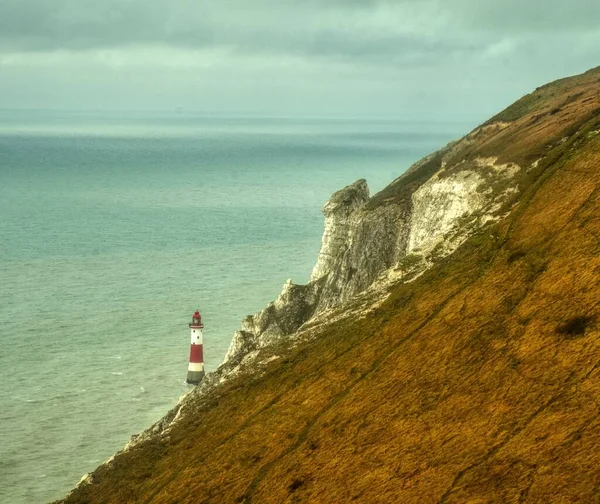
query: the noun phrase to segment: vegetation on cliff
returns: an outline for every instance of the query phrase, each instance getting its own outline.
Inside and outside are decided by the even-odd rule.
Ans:
[[[182,502],[246,503],[435,502],[591,502],[600,499],[600,341],[598,313],[600,303],[600,69],[542,87],[510,107],[443,154],[456,157],[451,163],[494,157],[501,163],[516,163],[524,169],[517,192],[503,204],[508,216],[479,230],[457,250],[410,283],[391,285],[389,297],[371,311],[315,326],[312,339],[292,346],[281,342],[268,350],[272,356],[260,373],[240,373],[198,399],[165,436],[150,437],[98,469],[64,501],[69,503]],[[378,201],[406,195],[400,178]],[[441,167],[442,156],[434,156],[421,168],[430,175],[433,163]],[[417,170],[407,180],[412,184],[424,174]]]

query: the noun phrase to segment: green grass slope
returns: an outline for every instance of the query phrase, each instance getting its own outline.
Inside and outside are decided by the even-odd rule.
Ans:
[[[323,326],[316,338],[293,349],[275,348],[278,356],[260,377],[240,376],[196,403],[194,414],[185,416],[166,437],[142,443],[93,473],[94,484],[78,488],[65,503],[155,502],[160,503],[389,503],[592,502],[600,500],[600,336],[598,313],[600,309],[600,72],[594,71],[544,87],[492,120],[510,123],[475,137],[456,156],[492,155],[521,164],[528,171],[508,218],[479,232],[456,252],[410,284],[395,286],[386,302],[363,318],[353,317]]]

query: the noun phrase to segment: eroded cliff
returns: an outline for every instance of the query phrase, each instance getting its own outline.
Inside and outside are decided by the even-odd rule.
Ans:
[[[240,362],[247,354],[294,333],[313,318],[357,296],[387,275],[399,280],[408,275],[414,279],[415,269],[421,273],[452,252],[480,227],[503,216],[510,209],[509,198],[515,199],[522,170],[516,162],[498,163],[498,157],[471,156],[470,148],[508,126],[506,122],[497,122],[477,129],[459,141],[418,162],[381,193],[370,198],[366,180],[362,179],[336,192],[324,205],[325,227],[317,262],[307,285],[295,285],[288,281],[278,299],[259,312],[245,319],[241,329],[235,333],[224,363]]]

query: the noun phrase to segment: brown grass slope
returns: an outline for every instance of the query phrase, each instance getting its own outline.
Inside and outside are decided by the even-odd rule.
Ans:
[[[493,155],[526,167],[541,158],[523,181],[518,203],[506,220],[479,233],[443,262],[412,283],[395,287],[388,301],[365,318],[343,321],[326,327],[318,338],[284,354],[259,379],[239,378],[198,404],[196,413],[175,426],[167,443],[155,439],[117,457],[111,466],[101,466],[94,475],[95,485],[78,488],[66,503],[158,502],[163,503],[401,503],[600,502],[600,192],[600,71],[593,71],[537,90],[533,98],[495,118],[511,124],[473,142],[462,155]]]

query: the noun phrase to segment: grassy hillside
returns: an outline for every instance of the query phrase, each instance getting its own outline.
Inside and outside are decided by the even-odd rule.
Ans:
[[[155,439],[118,456],[110,466],[103,466],[94,473],[94,485],[80,487],[66,502],[255,503],[373,503],[594,502],[600,500],[600,320],[600,71],[595,71],[543,87],[494,118],[510,124],[475,134],[456,156],[494,155],[504,162],[518,162],[527,171],[516,206],[505,220],[480,232],[449,257],[414,282],[395,287],[385,303],[362,319],[355,317],[322,327],[319,337],[292,350],[274,349],[279,358],[270,363],[265,374],[257,379],[241,376],[196,404],[196,411],[174,427],[167,441]]]

